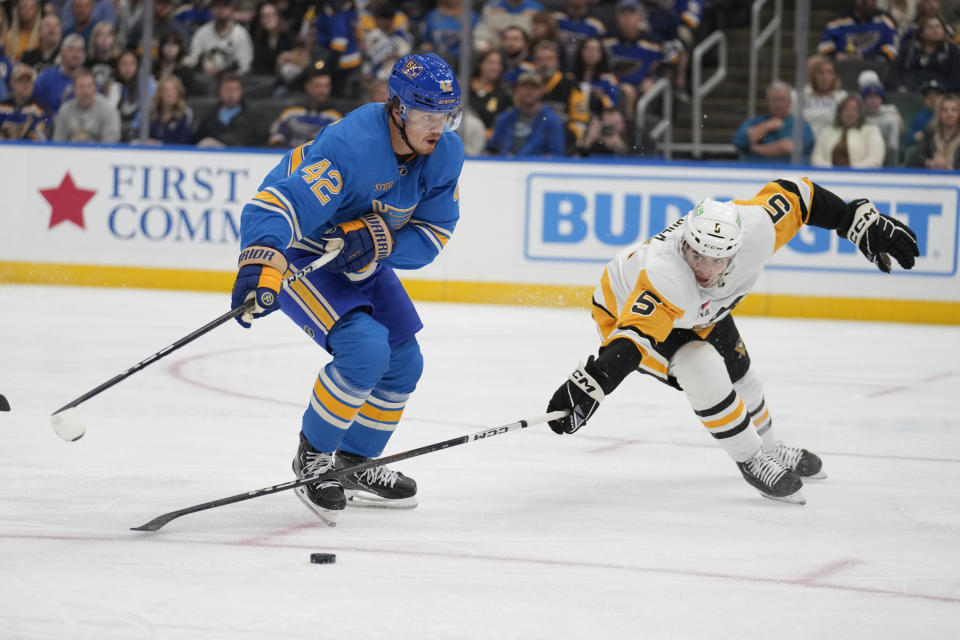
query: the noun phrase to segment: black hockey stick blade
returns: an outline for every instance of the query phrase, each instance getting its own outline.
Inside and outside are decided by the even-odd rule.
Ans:
[[[315,476],[298,479],[195,505],[163,514],[140,526],[131,528],[131,530],[153,532],[157,531],[173,520],[185,515],[295,488],[304,485],[363,471],[370,468],[389,464],[426,454],[494,436],[561,418],[567,415],[568,411],[557,411],[528,418],[505,425],[458,437],[381,458],[368,460],[355,466],[334,470]]]
[[[5,397],[0,393],[0,411],[10,411],[10,407],[9,403]]]

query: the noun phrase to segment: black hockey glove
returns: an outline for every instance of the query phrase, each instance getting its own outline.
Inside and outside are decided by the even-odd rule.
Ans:
[[[547,408],[548,412],[567,410],[570,412],[566,417],[548,422],[551,429],[558,434],[572,434],[585,424],[597,409],[605,394],[599,382],[607,380],[607,374],[597,364],[594,357],[590,356],[586,363],[577,368],[552,396]]]
[[[881,271],[889,273],[891,269],[891,254],[904,269],[912,269],[919,252],[916,235],[908,226],[891,217],[879,213],[869,199],[855,199],[847,205],[852,214],[852,222],[843,235],[857,246],[867,259],[876,264]]]

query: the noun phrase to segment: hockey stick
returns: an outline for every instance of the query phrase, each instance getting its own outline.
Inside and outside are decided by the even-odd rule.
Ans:
[[[368,460],[355,466],[338,469],[314,476],[294,480],[199,504],[163,514],[140,526],[130,529],[136,531],[157,531],[173,520],[185,515],[223,506],[329,479],[360,472],[373,467],[386,465],[411,458],[524,428],[566,416],[569,411],[561,410],[524,419],[509,424],[454,438],[381,458]]]
[[[75,414],[75,408],[79,405],[157,361],[232,319],[252,309],[255,301],[249,300],[150,356],[127,370],[70,402],[51,414],[51,426],[62,439],[75,442],[85,434],[86,428]],[[281,288],[286,288],[334,259],[341,251],[341,247],[329,251],[303,268],[284,279]]]

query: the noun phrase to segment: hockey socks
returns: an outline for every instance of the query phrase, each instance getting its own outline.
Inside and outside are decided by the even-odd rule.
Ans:
[[[371,390],[357,388],[350,384],[331,362],[321,370],[315,383],[309,406],[303,414],[302,431],[311,445],[318,451],[331,453],[338,448],[346,433],[353,423]]]
[[[353,425],[349,428],[340,445],[343,450],[369,458],[375,458],[381,454],[402,416],[409,394],[388,392],[380,389],[374,389],[360,408]]]

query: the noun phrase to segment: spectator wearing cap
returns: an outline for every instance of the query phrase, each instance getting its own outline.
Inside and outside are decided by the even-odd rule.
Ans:
[[[776,81],[767,88],[766,97],[767,114],[758,115],[743,122],[734,134],[732,140],[741,161],[759,163],[786,163],[790,161],[793,151],[793,133],[797,120],[791,112],[791,87],[782,81]],[[809,124],[801,119],[803,148],[801,153],[804,158],[808,157],[814,145],[814,134]]]
[[[934,79],[931,79],[924,83],[921,89],[924,103],[924,108],[917,113],[912,120],[906,136],[907,146],[921,140],[923,132],[931,121],[938,105],[940,100],[946,95],[946,91],[940,82]]]
[[[41,141],[46,139],[46,115],[43,109],[33,98],[33,91],[36,72],[32,67],[18,62],[14,67],[10,79],[11,95],[5,100],[0,103],[0,138],[10,140],[24,140]]]
[[[233,0],[212,0],[210,9],[214,20],[198,28],[191,41],[189,53],[186,58],[187,64],[198,68],[208,85],[212,85],[220,74],[230,72],[241,76],[249,72],[253,59],[253,44],[247,29],[234,20],[234,11]]]
[[[937,106],[933,120],[928,128],[923,131],[920,141],[908,150],[905,157],[905,165],[913,167],[925,167],[930,169],[953,170],[960,168],[960,98],[954,95],[947,95],[942,98]]]
[[[604,43],[613,74],[617,76],[624,108],[632,112],[637,98],[648,90],[665,70],[666,66],[677,62],[679,53],[677,47],[649,29],[643,12],[637,0],[617,0],[615,17],[616,29],[612,36],[605,39]]]
[[[821,130],[817,136],[810,160],[813,166],[824,167],[878,168],[883,166],[885,155],[885,145],[880,131],[876,126],[865,121],[863,102],[859,96],[852,94],[843,99],[838,107],[834,124]]]
[[[496,117],[493,135],[487,143],[486,149],[489,154],[508,156],[563,156],[565,147],[564,128],[561,119],[547,106],[542,103],[543,82],[536,72],[523,72],[518,79],[514,93],[514,105]]]
[[[154,59],[159,56],[160,43],[172,33],[176,34],[180,39],[182,43],[188,42],[190,38],[187,28],[173,16],[178,0],[153,0],[153,25],[152,29],[153,43],[152,47]],[[130,27],[127,36],[127,46],[134,49],[138,54],[142,53],[143,14],[141,10],[136,20]]]
[[[325,126],[340,119],[344,116],[329,104],[332,91],[332,77],[329,71],[322,66],[312,68],[304,75],[303,90],[307,96],[306,104],[285,108],[272,124],[270,129],[268,143],[271,146],[294,148],[313,140]]]
[[[60,19],[55,15],[46,15],[40,19],[38,42],[37,47],[24,52],[20,61],[32,67],[38,74],[50,67],[54,66],[61,49],[62,31]]]
[[[110,105],[107,99],[98,93],[94,76],[90,70],[80,67],[74,73],[72,81],[74,97],[64,102],[55,117],[53,140],[57,142],[87,142],[116,143],[120,141],[121,135],[120,116],[116,108]]]
[[[888,84],[901,92],[911,92],[918,93],[924,82],[931,79],[935,79],[942,83],[949,93],[960,90],[960,47],[947,39],[946,24],[940,16],[928,16],[918,21],[916,33],[903,47],[894,64]]]
[[[545,8],[538,0],[492,0],[485,4],[480,19],[473,32],[473,39],[476,50],[482,52],[494,47],[499,43],[502,35],[507,27],[520,27],[528,36],[532,31],[532,20],[534,15]]]
[[[49,68],[39,74],[34,87],[34,94],[37,100],[44,108],[48,114],[55,114],[66,99],[72,96],[73,75],[83,64],[85,60],[85,43],[83,37],[78,34],[72,34],[65,37],[61,46],[60,61],[59,66]]]
[[[875,71],[868,70],[861,72],[858,81],[864,105],[865,122],[878,126],[885,143],[885,153],[884,166],[896,166],[899,160],[900,150],[900,140],[904,130],[903,120],[896,106],[887,103],[887,95]]]

